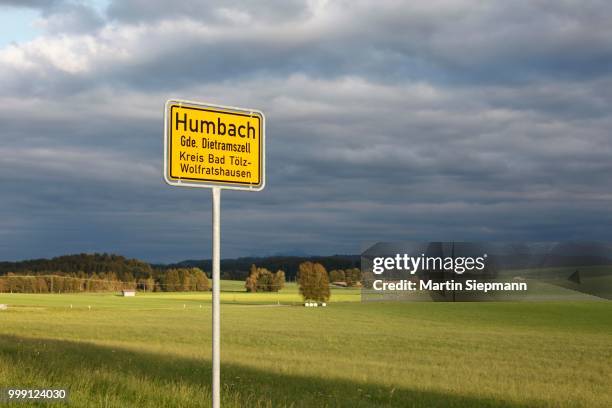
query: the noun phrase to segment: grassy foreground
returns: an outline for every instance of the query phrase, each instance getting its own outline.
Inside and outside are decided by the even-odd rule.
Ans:
[[[239,283],[224,282],[222,316],[222,404],[226,407],[322,407],[326,406],[467,407],[479,406],[529,407],[535,406],[612,407],[612,307],[610,302],[542,303],[360,303],[358,290],[336,290],[331,297],[336,301],[326,308],[299,308],[299,295],[292,284],[280,294],[245,294]],[[0,311],[0,387],[68,387],[71,406],[102,407],[209,407],[211,325],[210,294],[142,294],[130,299],[107,294],[43,295],[0,294],[0,303],[10,304],[9,310]]]

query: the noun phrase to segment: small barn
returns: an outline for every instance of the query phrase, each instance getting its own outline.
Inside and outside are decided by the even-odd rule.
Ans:
[[[136,291],[131,289],[127,289],[129,290],[122,290],[122,296],[127,297],[134,297],[136,293]]]

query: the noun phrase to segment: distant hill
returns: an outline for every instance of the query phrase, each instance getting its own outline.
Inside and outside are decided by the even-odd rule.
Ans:
[[[129,281],[140,278],[145,278],[151,275],[153,271],[150,264],[140,260],[127,258],[119,255],[102,253],[86,254],[81,254],[67,255],[56,257],[49,259],[37,259],[14,262],[0,262],[0,276],[10,272],[21,275],[26,274],[39,274],[58,273],[76,275],[89,275],[111,272],[115,273],[118,278],[123,281]]]
[[[10,272],[21,275],[28,274],[44,274],[55,273],[88,276],[101,273],[114,272],[120,280],[126,281],[153,276],[157,278],[164,274],[167,269],[176,268],[188,268],[197,267],[207,272],[209,276],[212,268],[212,263],[210,259],[202,260],[188,260],[171,264],[150,264],[144,261],[113,254],[81,254],[67,255],[46,259],[37,259],[14,262],[0,262],[0,275],[4,275]],[[334,255],[332,256],[288,256],[248,257],[233,259],[225,259],[221,261],[222,278],[226,279],[245,280],[252,264],[274,271],[281,270],[285,271],[288,280],[294,280],[300,263],[307,261],[320,262],[329,271],[335,269],[346,269],[360,267],[360,255]]]
[[[248,257],[233,259],[227,259],[221,260],[221,269],[223,278],[241,280],[245,279],[252,264],[271,270],[273,272],[280,269],[284,271],[288,280],[295,280],[299,264],[306,261],[319,262],[329,271],[335,269],[360,268],[360,255],[333,255],[331,256],[280,256],[258,257]],[[197,267],[205,271],[210,272],[212,267],[212,262],[209,258],[205,260],[186,260],[175,264],[161,265],[154,265],[155,267],[163,269],[174,268]]]

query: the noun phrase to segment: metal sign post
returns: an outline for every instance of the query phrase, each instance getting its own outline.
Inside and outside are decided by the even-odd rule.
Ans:
[[[212,299],[212,371],[212,404],[213,408],[220,408],[220,209],[221,191],[219,187],[212,187],[212,278],[213,282]]]
[[[212,408],[220,408],[220,228],[220,211],[221,189],[256,191],[263,190],[265,183],[265,117],[261,111],[178,100],[168,100],[166,104],[164,118],[164,180],[172,186],[189,187],[203,187],[212,189],[212,381]]]

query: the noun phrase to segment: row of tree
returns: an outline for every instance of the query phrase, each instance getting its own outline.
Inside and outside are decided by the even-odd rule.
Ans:
[[[4,276],[0,276],[0,292],[23,293],[56,293],[79,292],[87,292],[118,291],[124,289],[134,289],[135,283],[128,283],[113,279],[86,279],[73,276],[45,275],[17,275],[10,273]]]
[[[258,257],[250,257],[231,259],[221,259],[221,275],[222,279],[235,280],[245,280],[249,277],[251,265],[255,264],[259,267],[265,268],[271,271],[283,270],[287,281],[295,281],[300,264],[307,261],[319,263],[325,266],[327,270],[331,270],[340,269],[344,270],[359,267],[361,259],[359,255],[335,255],[331,256],[280,256]],[[204,260],[189,260],[171,265],[153,265],[163,269],[170,268],[198,267],[208,271],[212,269],[212,263],[210,259]]]
[[[134,280],[126,281],[120,280],[114,272],[102,273],[98,274],[94,273],[89,276],[82,272],[70,274],[59,273],[44,275],[20,275],[10,272],[4,276],[0,276],[0,292],[25,293],[50,293],[118,291],[126,289],[132,289],[149,292],[158,291],[210,291],[210,284],[207,275],[198,268],[179,268],[169,270],[157,279],[150,276]]]
[[[15,262],[0,262],[0,276],[9,272],[22,275],[46,275],[54,273],[53,271],[61,271],[62,274],[73,276],[84,274],[89,277],[94,274],[101,274],[114,273],[117,279],[125,282],[129,282],[155,275],[155,272],[150,264],[136,259],[129,259],[118,255],[102,253],[86,254],[67,255],[48,259],[38,259]]]
[[[305,301],[317,301],[326,302],[330,297],[329,276],[324,266],[319,263],[315,263],[308,261],[300,264],[298,268],[297,279],[300,293]],[[249,275],[245,282],[245,287],[247,292],[277,292],[285,286],[285,273],[281,269],[274,273],[265,268],[258,267],[254,264],[252,264]],[[345,281],[347,275],[352,278],[354,271],[349,269],[346,274],[342,270],[342,281]],[[334,272],[338,273],[337,269]]]
[[[254,264],[252,264],[249,275],[245,282],[245,287],[247,292],[277,292],[285,287],[285,271],[279,270],[274,273],[265,268],[259,268]]]
[[[137,259],[130,259],[119,255],[104,253],[98,253],[88,254],[82,253],[56,257],[49,259],[37,259],[14,262],[0,262],[0,276],[5,275],[10,272],[20,275],[50,275],[71,276],[85,279],[94,278],[94,274],[99,277],[105,274],[113,273],[116,280],[127,282],[137,282],[139,286],[149,288],[152,278],[155,282],[162,283],[164,276],[168,270],[177,269],[190,269],[196,267],[202,270],[211,270],[211,260],[193,261],[186,261],[173,265],[153,265]],[[336,255],[320,257],[278,256],[259,258],[249,258],[225,259],[221,261],[222,279],[244,280],[250,276],[250,268],[253,263],[270,271],[283,270],[287,280],[293,281],[297,279],[297,274],[300,264],[307,261],[320,263],[330,270],[347,271],[359,266],[360,258],[356,255]],[[344,280],[338,280],[331,277],[332,282]]]
[[[360,286],[362,279],[362,274],[359,268],[344,269],[346,270],[339,269],[330,271],[329,275],[332,283],[339,283],[344,284],[349,287],[356,286]]]
[[[208,291],[211,287],[207,276],[200,268],[176,268],[174,269],[168,269],[156,285],[156,290],[161,291]]]
[[[17,262],[0,262],[0,292],[47,293],[118,291],[124,289],[133,289],[150,292],[155,291],[209,291],[211,286],[208,277],[202,269],[196,267],[154,268],[144,262],[115,255],[103,254],[79,254],[54,258]],[[321,262],[303,261],[297,266],[295,275],[301,293],[305,300],[326,301],[330,297],[329,282],[342,282],[349,286],[357,286],[369,279],[362,275],[360,269],[352,267],[332,270],[329,275]],[[246,278],[245,287],[248,292],[277,292],[285,286],[286,273],[280,268],[275,273],[265,267],[252,265]],[[288,258],[293,262],[299,258]],[[331,257],[336,261],[342,258]]]

